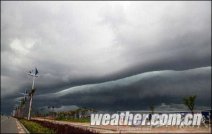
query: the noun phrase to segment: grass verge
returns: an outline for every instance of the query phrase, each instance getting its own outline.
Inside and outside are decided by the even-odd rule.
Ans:
[[[66,124],[59,124],[49,121],[33,120],[33,121],[38,123],[42,125],[43,126],[53,129],[58,134],[97,134],[97,132],[96,131],[92,131],[87,128],[80,128],[76,127]]]
[[[23,124],[30,133],[42,133],[55,134],[55,131],[50,129],[46,127],[44,127],[41,125],[35,122],[26,120],[24,119],[20,119],[19,121]]]

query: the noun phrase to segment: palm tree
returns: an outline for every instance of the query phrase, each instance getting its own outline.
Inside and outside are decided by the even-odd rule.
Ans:
[[[183,98],[183,102],[185,106],[186,105],[192,113],[193,114],[194,107],[195,103],[196,95],[192,96],[190,96]]]
[[[52,106],[50,107],[51,111],[52,117],[54,116],[54,106]]]
[[[151,104],[150,109],[153,115],[154,111],[154,106],[152,105]]]
[[[149,120],[151,120],[152,116],[152,115],[154,112],[154,106],[152,105],[149,107],[151,111],[150,117],[149,115]]]

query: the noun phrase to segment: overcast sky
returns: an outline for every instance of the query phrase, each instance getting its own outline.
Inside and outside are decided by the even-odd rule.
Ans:
[[[160,1],[156,2],[138,1],[131,2],[115,1],[111,2],[101,1],[94,2],[90,1],[83,1],[79,2],[75,1],[70,2],[66,1],[60,2],[53,1],[39,2],[34,1],[26,2],[12,1],[14,2],[4,1],[1,4],[1,110],[4,112],[10,112],[17,98],[21,96],[17,93],[31,88],[32,80],[27,74],[27,72],[37,66],[40,75],[36,80],[35,84],[37,88],[33,105],[36,108],[52,105],[56,106],[58,110],[79,107],[90,107],[99,110],[119,110],[148,109],[149,105],[154,105],[159,109],[165,106],[170,109],[176,109],[182,106],[182,98],[189,95],[197,95],[197,108],[207,108],[211,106],[211,37],[211,1]]]

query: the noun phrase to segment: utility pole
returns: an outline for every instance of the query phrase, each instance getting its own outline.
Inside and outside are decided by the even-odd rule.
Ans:
[[[31,117],[31,113],[32,101],[33,95],[35,91],[34,83],[36,82],[34,82],[36,77],[38,77],[37,73],[38,75],[38,71],[36,67],[35,70],[29,71],[28,75],[32,76],[33,78],[32,89],[30,93],[29,94],[30,98],[29,109],[28,115],[28,119],[29,121]]]

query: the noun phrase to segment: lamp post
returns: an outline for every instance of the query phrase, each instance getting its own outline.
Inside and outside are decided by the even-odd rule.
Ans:
[[[14,108],[14,112],[13,116],[16,117],[17,117],[17,113],[18,105],[16,103],[13,108]]]
[[[22,108],[23,112],[22,110],[23,114],[22,112],[23,116],[22,114],[23,118],[26,114],[26,106],[27,98],[28,94],[26,89],[24,93],[18,93],[22,95],[23,95],[22,103],[23,109]]]
[[[28,75],[32,76],[33,78],[32,89],[29,94],[30,99],[29,110],[28,115],[28,119],[29,121],[31,117],[31,113],[32,101],[33,95],[35,91],[34,82],[36,77],[38,77],[37,73],[38,75],[38,71],[37,68],[33,69],[35,70],[29,71]]]

